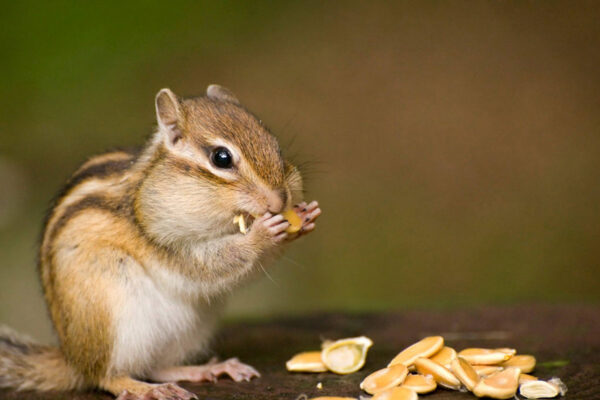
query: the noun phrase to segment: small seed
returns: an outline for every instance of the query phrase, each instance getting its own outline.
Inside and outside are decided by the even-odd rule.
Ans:
[[[238,224],[239,225],[239,229],[241,233],[246,234],[248,231],[246,224],[245,218],[244,218],[243,214],[239,214],[234,217],[233,222],[234,224]]]
[[[396,365],[378,370],[367,376],[360,384],[361,389],[370,394],[374,394],[397,386],[403,383],[408,373],[407,367],[402,364],[396,364]]]
[[[528,373],[534,370],[536,364],[536,360],[534,356],[530,355],[515,355],[508,360],[499,365],[503,367],[516,367],[520,368],[523,373]]]
[[[478,384],[474,387],[473,392],[477,397],[489,397],[497,399],[507,399],[513,397],[517,391],[520,372],[519,368],[510,367],[501,371],[486,378],[481,379]]]
[[[462,350],[457,355],[462,357],[471,364],[480,365],[495,365],[507,360],[511,358],[512,356],[511,352],[514,352],[514,349],[495,349],[473,348],[470,348]]]
[[[290,225],[286,230],[286,232],[290,233],[294,233],[299,231],[302,226],[302,221],[298,215],[297,215],[293,209],[289,209],[283,212],[282,211],[282,216],[288,221]]]
[[[437,353],[430,357],[430,359],[439,363],[447,368],[449,367],[454,359],[456,359],[457,355],[456,351],[453,348],[445,346],[439,351]]]
[[[521,384],[525,382],[538,380],[538,378],[529,374],[521,373],[519,377],[519,384]]]
[[[348,374],[360,370],[364,365],[368,350],[373,344],[372,340],[364,336],[359,337],[343,339],[328,343],[323,349],[321,353],[321,358],[323,362],[330,371],[340,374]]]
[[[323,372],[327,371],[327,368],[323,362],[321,358],[321,351],[310,351],[308,352],[304,352],[294,355],[291,359],[286,362],[286,367],[288,371],[301,372]]]
[[[432,337],[427,337],[416,343],[408,347],[395,356],[388,365],[389,366],[397,364],[403,364],[408,367],[412,365],[418,357],[430,357],[439,351],[444,346],[444,339],[440,336],[430,336]]]
[[[552,383],[541,380],[533,380],[525,382],[520,385],[519,392],[522,396],[529,399],[548,398],[552,398],[557,396],[560,392],[560,388],[556,385]]]
[[[469,391],[472,391],[479,381],[480,377],[470,364],[462,357],[458,357],[457,359],[453,360],[451,365],[451,369],[454,374],[462,383]]]
[[[414,363],[419,373],[425,375],[431,375],[438,384],[447,388],[457,390],[461,387],[461,383],[458,379],[453,373],[443,366],[429,359],[425,358],[418,358]]]
[[[486,377],[502,370],[504,368],[497,366],[493,365],[472,365],[473,368],[480,377]]]
[[[418,398],[417,393],[409,389],[402,387],[395,387],[376,394],[370,400],[417,400]]]
[[[427,376],[419,374],[409,374],[404,381],[401,386],[412,390],[419,394],[429,393],[435,390],[437,386],[435,381],[432,376]]]

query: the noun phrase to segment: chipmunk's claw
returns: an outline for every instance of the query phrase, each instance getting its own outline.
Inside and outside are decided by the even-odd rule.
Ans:
[[[316,219],[320,216],[322,212],[317,201],[313,201],[308,204],[305,202],[303,202],[294,206],[294,210],[302,220],[302,226],[297,235],[293,238],[296,238],[302,235],[309,233],[314,230],[316,226],[315,223]]]

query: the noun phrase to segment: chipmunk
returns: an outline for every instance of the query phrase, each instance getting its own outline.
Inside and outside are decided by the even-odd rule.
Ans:
[[[96,388],[110,392],[120,399],[189,399],[197,397],[173,382],[212,380],[225,373],[237,382],[259,376],[255,369],[235,359],[201,365],[185,365],[207,350],[225,297],[266,260],[275,256],[285,243],[312,231],[321,212],[317,202],[302,203],[302,179],[298,169],[283,158],[277,141],[259,119],[245,109],[230,91],[218,85],[209,85],[205,96],[181,99],[168,89],[159,90],[155,100],[158,129],[141,151],[115,151],[90,158],[77,170],[60,193],[47,219],[39,252],[39,270],[47,304],[60,344],[59,348],[40,345],[5,328],[0,331],[0,386],[26,390],[64,390]],[[299,233],[286,233],[289,224],[280,213],[292,207],[303,220]],[[231,222],[240,213],[252,224],[245,235]]]

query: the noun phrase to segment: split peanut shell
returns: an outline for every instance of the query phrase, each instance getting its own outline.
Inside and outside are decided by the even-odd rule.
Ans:
[[[434,361],[435,361],[444,366],[448,368],[451,364],[454,359],[456,359],[457,355],[456,351],[453,348],[445,346],[439,351],[429,358]]]
[[[419,394],[423,394],[431,392],[435,390],[437,386],[435,381],[432,376],[427,376],[419,374],[409,374],[404,381],[401,386],[410,389]]]
[[[395,387],[378,393],[371,398],[371,400],[417,400],[418,398],[417,393],[409,389],[402,387]]]
[[[457,390],[461,387],[461,383],[453,373],[439,363],[426,358],[418,358],[414,363],[418,372],[424,375],[431,375],[438,384],[447,388]]]
[[[495,349],[473,348],[469,348],[463,350],[458,353],[458,356],[462,357],[471,364],[480,365],[497,365],[511,358],[514,353],[514,349]]]
[[[397,364],[403,364],[408,367],[412,365],[415,361],[417,359],[421,357],[430,357],[439,351],[444,346],[444,339],[440,336],[430,336],[432,337],[427,337],[416,343],[408,347],[395,356],[388,365],[389,366]]]
[[[288,209],[282,213],[282,216],[288,221],[290,225],[286,230],[286,232],[290,233],[294,233],[299,231],[301,229],[302,225],[302,221],[301,219],[296,213],[293,209]]]
[[[523,397],[530,399],[547,398],[551,398],[556,397],[560,393],[560,389],[557,385],[541,380],[534,380],[525,382],[520,385],[519,392]]]
[[[480,377],[486,377],[502,370],[503,368],[499,366],[493,365],[472,365],[473,368]]]
[[[310,351],[296,354],[291,359],[286,362],[286,368],[288,371],[301,372],[326,372],[327,368],[323,362],[321,358],[321,351]]]
[[[486,378],[481,379],[478,384],[474,387],[473,392],[477,397],[489,397],[497,399],[507,399],[512,397],[515,395],[519,385],[518,381],[520,373],[519,368],[510,367]]]
[[[363,367],[365,362],[368,350],[373,344],[372,340],[362,335],[361,337],[342,339],[332,342],[328,342],[321,352],[321,358],[326,367],[331,371],[340,374],[348,374],[357,371]]]
[[[459,357],[452,361],[451,369],[454,374],[462,383],[469,391],[472,391],[479,381],[480,377],[470,364],[462,357]]]
[[[521,369],[522,373],[528,373],[534,370],[536,364],[536,360],[534,356],[530,355],[515,355],[508,360],[499,365],[503,367],[517,367]]]
[[[367,376],[360,384],[361,389],[370,394],[375,394],[388,389],[398,386],[403,383],[408,373],[407,367],[402,364],[396,364],[396,365],[378,370]]]

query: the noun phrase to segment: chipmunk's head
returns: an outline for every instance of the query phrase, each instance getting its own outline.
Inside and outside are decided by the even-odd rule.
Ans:
[[[155,159],[142,185],[136,207],[143,214],[145,224],[152,223],[160,235],[205,237],[237,230],[232,221],[234,216],[240,214],[261,215],[267,212],[279,213],[302,199],[302,181],[298,170],[284,159],[277,141],[259,119],[245,109],[230,91],[218,85],[210,85],[204,97],[181,99],[168,89],[161,89],[156,96],[156,109],[158,129],[153,141],[156,151]]]

